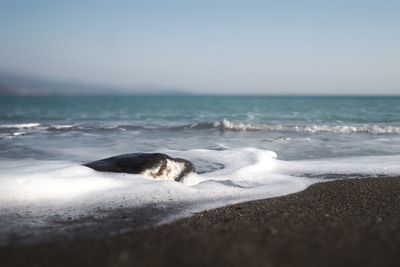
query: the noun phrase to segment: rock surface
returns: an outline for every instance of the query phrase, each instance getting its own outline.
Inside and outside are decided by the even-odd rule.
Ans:
[[[190,173],[195,173],[196,169],[193,163],[187,160],[179,158],[173,158],[165,154],[159,153],[134,153],[130,154],[126,154],[108,158],[88,163],[83,165],[98,171],[105,172],[127,173],[136,174],[140,174],[150,178],[162,180],[170,180],[181,181],[184,177]]]

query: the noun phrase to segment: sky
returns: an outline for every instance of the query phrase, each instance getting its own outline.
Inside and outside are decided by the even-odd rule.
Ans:
[[[40,1],[0,0],[0,71],[34,76],[55,80],[59,79],[133,88],[175,88],[188,93],[211,94],[400,94],[400,1],[338,0],[259,0],[237,1],[233,0],[139,1]]]

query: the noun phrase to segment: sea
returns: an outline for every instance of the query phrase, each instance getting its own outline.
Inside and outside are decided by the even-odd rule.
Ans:
[[[318,96],[126,96],[10,97],[0,96],[0,245],[35,243],[86,237],[95,238],[115,235],[167,223],[205,210],[242,202],[286,195],[304,190],[312,184],[341,179],[363,179],[367,177],[379,178],[400,175],[400,97]],[[98,172],[81,165],[88,162],[117,155],[141,152],[157,152],[187,159],[194,163],[198,173],[187,176],[182,182],[159,180],[132,174]]]

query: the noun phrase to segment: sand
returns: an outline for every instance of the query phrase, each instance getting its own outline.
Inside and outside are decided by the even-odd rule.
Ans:
[[[11,246],[0,248],[0,266],[194,266],[400,266],[400,178],[368,178],[328,182],[314,185],[303,192],[276,198],[243,203],[205,212],[168,224],[106,238],[88,238],[71,241],[60,241],[37,245]]]

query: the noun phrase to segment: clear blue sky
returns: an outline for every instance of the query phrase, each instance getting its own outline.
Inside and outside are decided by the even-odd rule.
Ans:
[[[46,78],[92,82],[110,85],[133,87],[142,86],[176,88],[201,93],[325,94],[400,94],[400,1],[305,0],[225,1],[221,0],[177,1],[36,1],[0,0],[0,71],[28,74]]]

